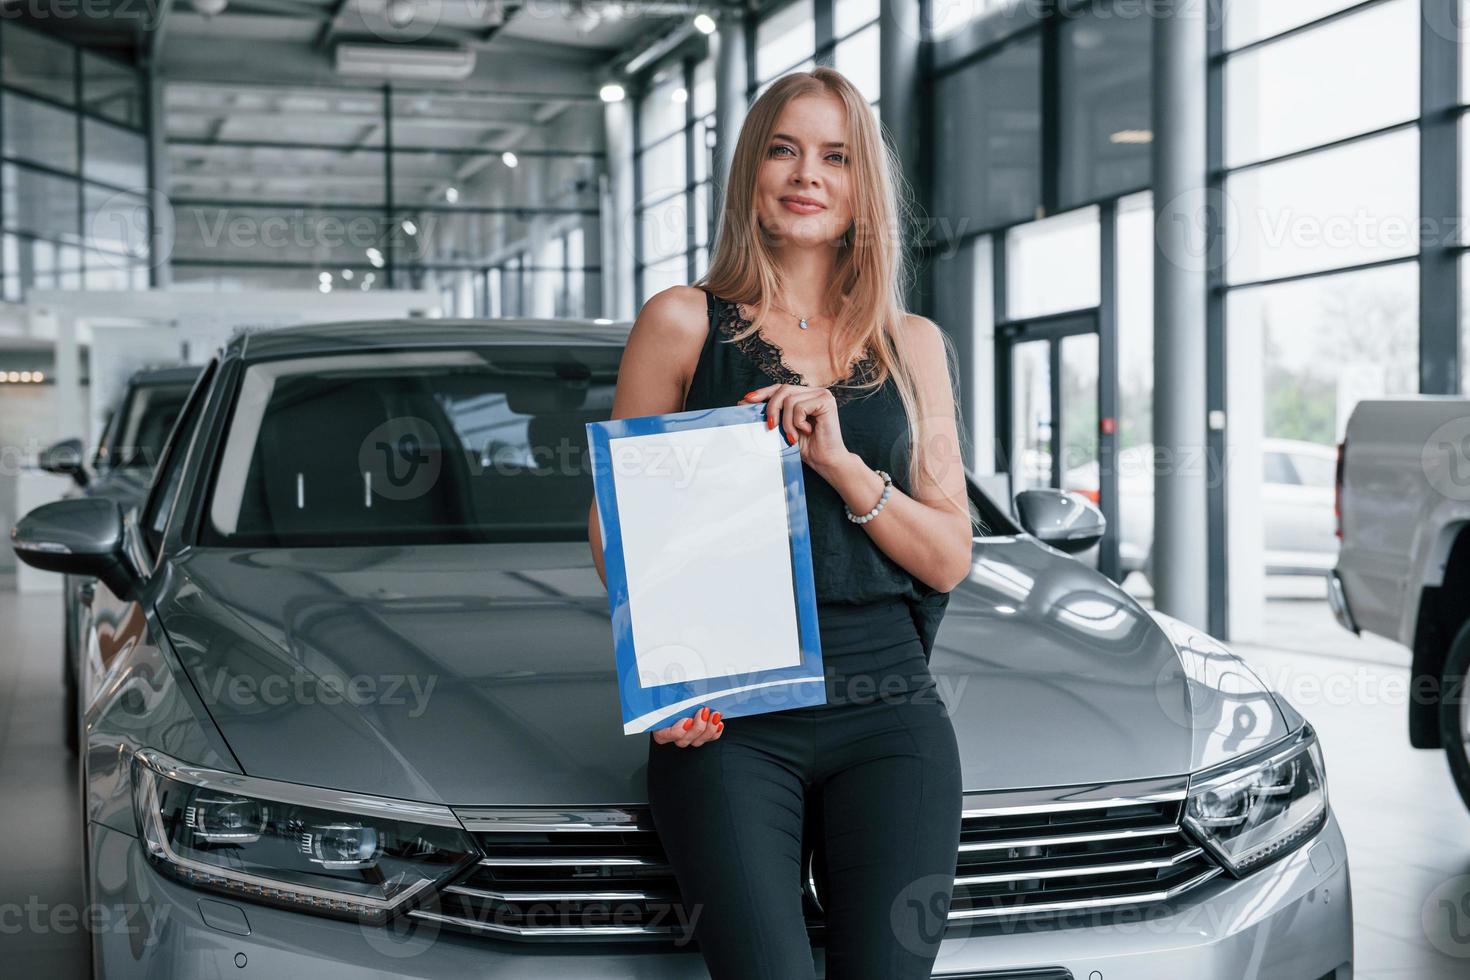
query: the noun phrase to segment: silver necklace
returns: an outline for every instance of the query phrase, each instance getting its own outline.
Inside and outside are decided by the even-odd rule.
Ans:
[[[776,309],[784,313],[797,317],[799,327],[804,330],[808,329],[810,317],[801,315],[793,312],[782,307],[777,304],[771,303]]]

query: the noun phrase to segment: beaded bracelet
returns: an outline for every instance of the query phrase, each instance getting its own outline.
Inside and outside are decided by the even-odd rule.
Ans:
[[[855,515],[844,503],[844,509],[847,519],[855,523],[862,524],[872,520],[883,508],[892,491],[893,484],[890,475],[882,470],[875,470],[883,478],[884,488],[881,496],[875,507],[867,513],[861,516]]]

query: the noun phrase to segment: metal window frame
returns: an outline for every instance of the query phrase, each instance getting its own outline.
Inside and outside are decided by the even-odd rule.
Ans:
[[[762,5],[747,21],[747,78],[746,93],[747,102],[753,101],[757,92],[774,79],[791,71],[810,58],[816,65],[834,67],[836,47],[881,22],[881,15],[859,24],[840,35],[835,33],[835,0],[813,0],[814,43],[812,52],[762,79],[756,76],[756,29],[760,23],[792,4],[803,0],[780,0]]]
[[[1413,262],[1419,270],[1420,392],[1427,394],[1460,394],[1467,368],[1459,326],[1462,305],[1460,267],[1470,249],[1470,236],[1427,242],[1414,254],[1294,274],[1226,284],[1222,214],[1214,208],[1208,212],[1207,365],[1207,474],[1209,626],[1211,634],[1229,639],[1228,514],[1225,488],[1227,296],[1234,290],[1361,271]],[[1420,216],[1436,215],[1444,227],[1456,227],[1460,218],[1461,126],[1470,125],[1470,104],[1462,104],[1459,90],[1463,63],[1453,26],[1421,10],[1421,106],[1416,117],[1311,147],[1226,169],[1224,147],[1225,68],[1231,57],[1295,36],[1393,0],[1365,0],[1234,48],[1226,48],[1222,0],[1208,0],[1207,132],[1208,192],[1212,201],[1219,201],[1229,175],[1415,127],[1420,131]],[[1037,216],[973,227],[953,245],[964,246],[985,235],[992,239],[992,281],[997,339],[1005,322],[1005,232],[1055,213],[1060,175],[1056,139],[1058,83],[1054,41],[1057,11],[1075,12],[1096,4],[1097,0],[1051,0],[1027,12],[1029,23],[978,21],[929,43],[931,62],[923,82],[931,100],[936,82],[1027,38],[1042,38],[1042,210]],[[1010,363],[998,344],[994,401],[998,471],[1006,471],[1010,449]],[[1104,233],[1102,244],[1103,297],[1098,317],[1111,322],[1112,342],[1100,335],[1100,356],[1116,360],[1116,236]],[[1067,211],[1096,204],[1115,223],[1117,201],[1141,191],[1152,191],[1151,183],[1069,206]],[[1116,371],[1100,364],[1100,385],[1116,386]],[[1445,9],[1441,18],[1452,19],[1453,11]]]
[[[1207,303],[1207,408],[1214,423],[1207,430],[1207,510],[1209,517],[1209,627],[1212,634],[1228,640],[1229,601],[1228,522],[1225,463],[1228,429],[1226,359],[1229,329],[1225,310],[1230,292],[1412,263],[1418,267],[1419,390],[1423,394],[1458,394],[1461,374],[1459,256],[1470,244],[1450,241],[1421,242],[1416,253],[1311,271],[1230,283],[1226,275],[1224,214],[1214,206],[1207,212],[1209,253]],[[1225,184],[1230,176],[1417,127],[1420,135],[1418,220],[1429,214],[1457,226],[1460,212],[1460,169],[1459,120],[1470,108],[1459,100],[1461,57],[1455,35],[1421,6],[1420,110],[1418,117],[1233,167],[1225,166],[1225,71],[1232,58],[1308,32],[1394,0],[1366,0],[1234,48],[1226,48],[1222,0],[1210,0],[1208,24],[1207,121],[1208,195],[1212,202],[1223,201]]]
[[[715,216],[712,212],[715,206],[713,160],[709,161],[704,179],[695,179],[697,154],[713,152],[696,138],[701,123],[709,130],[715,129],[716,112],[712,111],[701,116],[696,113],[694,95],[698,65],[714,55],[707,46],[702,53],[687,50],[651,65],[640,78],[640,90],[632,116],[633,137],[634,227],[633,243],[634,293],[639,305],[647,300],[644,274],[647,269],[683,258],[687,277],[691,282],[700,277],[699,252],[712,246]],[[642,100],[651,96],[651,91],[645,84],[652,74],[669,66],[674,61],[678,62],[682,85],[688,95],[684,103],[684,120],[679,126],[644,146],[640,120]],[[651,260],[643,254],[642,236],[639,232],[644,215],[651,208],[683,196],[684,201],[686,244],[682,251]],[[685,180],[683,185],[655,198],[643,200],[642,162],[645,153],[676,139],[682,139],[684,146]],[[711,240],[701,245],[697,240],[696,213],[700,188],[711,189],[706,225]]]
[[[474,148],[401,145],[394,139],[395,97],[453,91],[399,87],[386,82],[376,89],[352,90],[358,93],[373,92],[379,99],[384,132],[381,145],[357,146],[349,144],[283,140],[211,140],[188,137],[164,138],[165,146],[207,146],[249,149],[253,148],[340,151],[382,155],[383,193],[379,199],[357,202],[227,200],[205,197],[169,197],[174,208],[193,207],[238,208],[316,212],[346,211],[380,215],[384,226],[374,245],[383,253],[384,265],[375,269],[369,262],[265,261],[169,257],[173,268],[277,268],[316,272],[329,268],[369,269],[383,275],[385,288],[396,288],[406,280],[416,288],[425,272],[470,271],[485,281],[483,297],[488,308],[488,274],[506,270],[513,255],[520,258],[525,249],[524,241],[496,256],[473,262],[429,261],[408,263],[399,253],[401,244],[394,232],[404,218],[426,214],[548,216],[601,216],[596,207],[478,205],[474,204],[400,203],[394,192],[394,157],[408,153],[495,157],[497,152]],[[515,151],[517,157],[606,159],[606,150],[532,149]],[[522,309],[530,272],[558,269],[526,263],[518,270],[517,297]],[[601,265],[587,265],[583,271],[603,274]]]
[[[137,196],[151,214],[151,194],[154,188],[154,176],[146,148],[152,124],[145,94],[146,75],[138,68],[88,49],[73,41],[36,31],[0,17],[0,50],[4,47],[7,31],[18,31],[20,36],[38,35],[69,50],[72,99],[69,103],[0,79],[0,93],[29,100],[72,116],[77,147],[77,165],[74,173],[8,155],[0,156],[0,167],[20,168],[46,174],[73,183],[78,210],[75,242],[32,231],[10,227],[11,218],[0,201],[0,239],[8,238],[20,242],[47,242],[55,247],[77,249],[79,265],[75,271],[81,290],[87,289],[88,256],[118,256],[124,254],[97,245],[88,235],[87,190],[93,188],[115,194],[123,193]],[[145,141],[144,161],[146,188],[130,188],[86,177],[86,124],[89,120],[143,137]],[[86,73],[83,54],[112,63],[130,73],[136,84],[143,125],[133,125],[87,108],[85,98]],[[28,286],[22,275],[23,268],[7,268],[5,248],[0,247],[0,281],[11,280],[19,283],[17,298],[23,298]],[[150,237],[147,255],[139,260],[151,270],[153,266],[153,243]],[[0,98],[0,143],[8,122]],[[104,260],[94,259],[100,269]]]

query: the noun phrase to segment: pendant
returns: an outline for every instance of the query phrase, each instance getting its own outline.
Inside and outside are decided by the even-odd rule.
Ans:
[[[799,327],[804,330],[808,328],[808,323],[806,318],[802,317],[803,318],[799,318]]]

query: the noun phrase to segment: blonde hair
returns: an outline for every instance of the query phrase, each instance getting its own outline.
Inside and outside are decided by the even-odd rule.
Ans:
[[[848,386],[853,391],[878,389],[891,377],[908,417],[911,452],[906,485],[912,489],[932,459],[925,445],[929,409],[916,382],[905,324],[904,292],[913,276],[902,242],[902,232],[915,211],[897,159],[867,101],[848,78],[832,67],[819,66],[810,71],[796,71],[780,77],[753,103],[741,127],[724,192],[720,224],[707,273],[693,283],[723,298],[757,310],[748,327],[730,339],[735,343],[760,330],[774,309],[771,299],[784,294],[786,282],[755,212],[757,173],[781,112],[793,98],[811,95],[834,95],[843,103],[847,124],[847,151],[853,223],[841,238],[833,274],[823,297],[825,308],[838,310],[831,340],[840,366],[850,364],[865,351],[871,351],[875,368],[866,381]],[[954,398],[956,430],[962,440],[964,428],[959,407],[957,356],[950,338],[941,331],[946,353],[946,369]],[[971,517],[972,528],[979,526],[967,500],[957,502]]]

